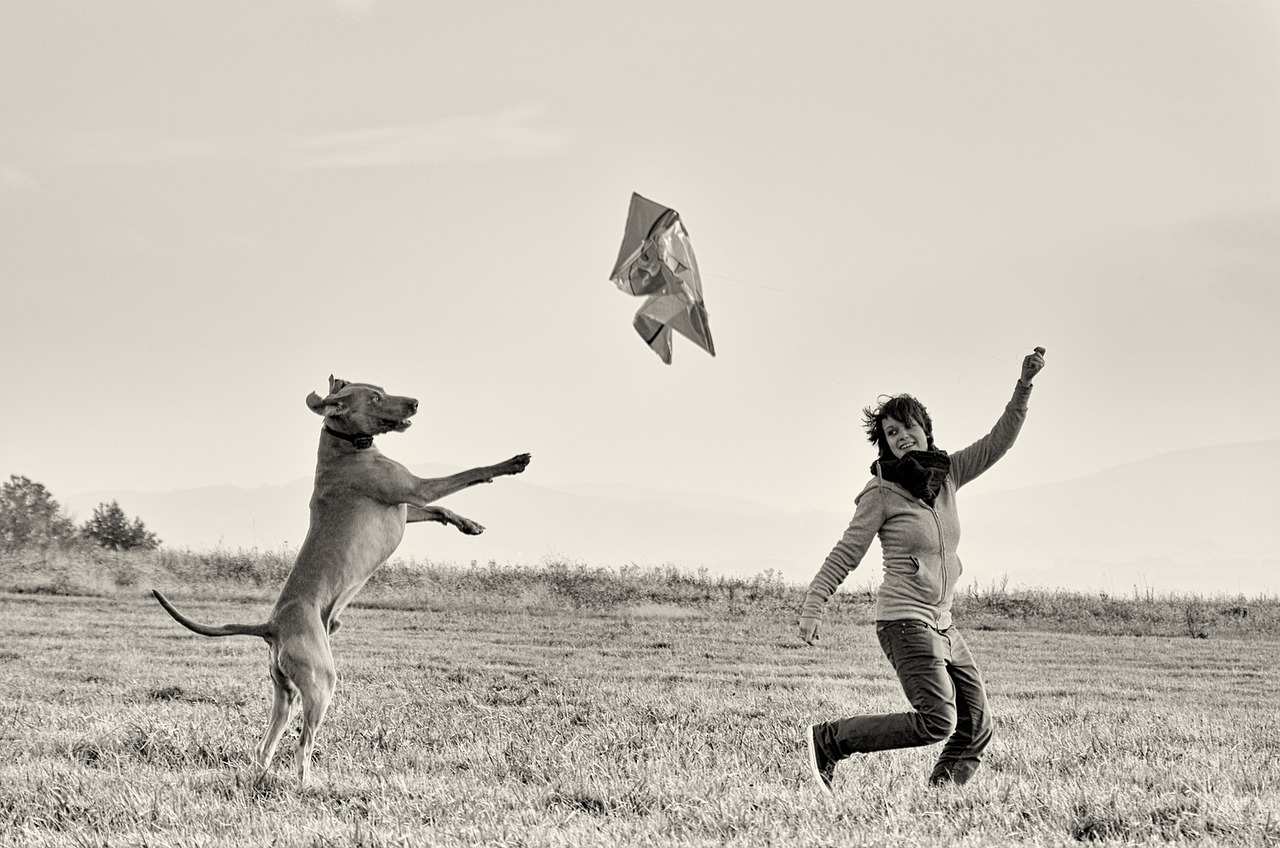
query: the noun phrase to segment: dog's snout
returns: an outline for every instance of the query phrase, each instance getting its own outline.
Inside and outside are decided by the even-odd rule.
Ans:
[[[410,415],[415,414],[418,410],[418,402],[416,399],[406,398],[406,406],[407,410]]]

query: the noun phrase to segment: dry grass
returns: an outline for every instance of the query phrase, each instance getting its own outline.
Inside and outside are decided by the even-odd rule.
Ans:
[[[797,736],[806,723],[844,713],[901,709],[905,704],[853,594],[836,610],[820,649],[803,648],[794,637],[794,588],[768,577],[728,587],[703,577],[665,573],[618,575],[575,566],[515,569],[389,570],[334,639],[341,682],[323,733],[312,788],[298,794],[287,759],[261,778],[247,760],[266,721],[265,647],[251,638],[203,639],[174,624],[145,593],[150,570],[173,580],[173,572],[142,559],[129,586],[104,577],[97,596],[0,593],[0,845],[366,846],[421,845],[1032,845],[1127,844],[1280,845],[1280,731],[1276,640],[1251,632],[1249,638],[1109,635],[1033,631],[1027,618],[1007,618],[1008,629],[969,630],[968,638],[986,673],[999,733],[977,781],[962,790],[925,787],[933,749],[878,754],[841,765],[836,803],[825,803],[808,785]],[[171,598],[196,617],[212,621],[259,620],[270,606],[272,586],[212,581],[167,584]]]

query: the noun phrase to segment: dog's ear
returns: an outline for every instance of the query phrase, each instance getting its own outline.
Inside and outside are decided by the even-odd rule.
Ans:
[[[325,417],[342,415],[348,410],[344,402],[335,400],[330,397],[321,399],[316,392],[310,392],[306,399],[307,406],[315,413]]]
[[[336,378],[331,374],[329,378],[329,394],[332,395],[344,388],[348,385],[348,382],[340,378]]]

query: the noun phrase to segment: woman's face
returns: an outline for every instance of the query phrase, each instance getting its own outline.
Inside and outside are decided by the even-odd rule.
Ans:
[[[886,416],[882,422],[882,429],[889,446],[895,457],[900,460],[909,450],[928,450],[928,440],[923,425],[914,422],[910,427],[890,416]]]

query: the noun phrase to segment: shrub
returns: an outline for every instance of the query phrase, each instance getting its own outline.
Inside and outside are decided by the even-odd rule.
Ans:
[[[147,530],[141,519],[135,519],[131,522],[115,500],[109,504],[101,503],[95,508],[92,518],[82,528],[82,534],[102,547],[117,551],[138,549],[143,550],[153,550],[159,547],[160,541],[155,534]]]
[[[0,547],[11,552],[29,547],[46,548],[72,541],[75,536],[75,525],[42,484],[35,482],[24,476],[11,475],[9,481],[0,486]]]

